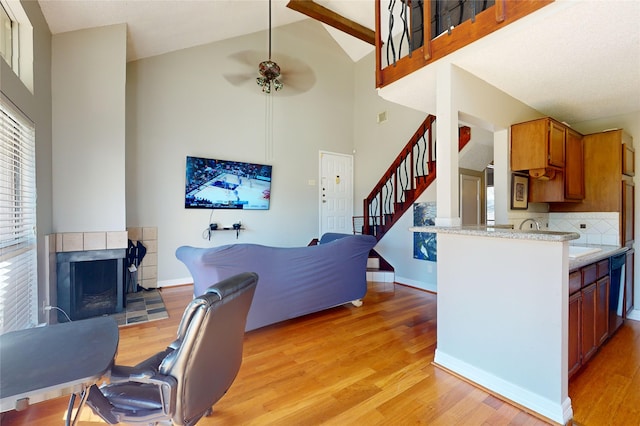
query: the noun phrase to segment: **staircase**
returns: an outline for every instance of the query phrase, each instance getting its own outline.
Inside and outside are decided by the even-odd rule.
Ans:
[[[436,169],[434,127],[436,117],[429,114],[386,171],[371,192],[365,199],[363,209],[364,215],[360,217],[354,217],[354,232],[372,235],[379,241],[411,206],[436,178]],[[470,141],[470,127],[459,127],[459,151]]]
[[[357,216],[353,218],[354,233],[361,233],[375,236],[379,241],[411,206],[436,178],[436,168],[434,128],[436,117],[430,114],[421,124],[364,201],[363,216]],[[369,259],[367,277],[368,281],[374,281],[393,282],[393,267],[389,264],[373,249]],[[459,127],[459,151],[463,149],[469,141],[471,136],[469,127]],[[392,274],[390,279],[388,273]]]

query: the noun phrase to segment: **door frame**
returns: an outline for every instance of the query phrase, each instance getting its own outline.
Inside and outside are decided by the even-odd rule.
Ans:
[[[463,192],[462,177],[463,175],[473,177],[479,179],[479,192],[478,196],[479,206],[478,205],[479,213],[479,224],[486,224],[486,201],[485,176],[484,172],[461,168],[459,170],[459,211],[461,223],[462,223],[463,211]]]

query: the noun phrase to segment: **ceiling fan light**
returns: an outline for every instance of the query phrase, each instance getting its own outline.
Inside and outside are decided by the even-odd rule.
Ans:
[[[282,81],[281,83],[278,79],[274,79],[273,82],[274,87],[276,91],[279,91],[283,86]]]

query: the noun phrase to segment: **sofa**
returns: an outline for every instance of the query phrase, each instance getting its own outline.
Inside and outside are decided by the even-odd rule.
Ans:
[[[203,294],[210,285],[242,272],[254,272],[258,274],[259,281],[247,320],[246,331],[316,312],[353,301],[356,307],[367,291],[366,270],[368,255],[377,242],[374,236],[327,233],[322,236],[317,245],[301,247],[275,247],[244,243],[205,248],[183,246],[176,249],[176,257],[185,264],[193,278],[195,297]]]

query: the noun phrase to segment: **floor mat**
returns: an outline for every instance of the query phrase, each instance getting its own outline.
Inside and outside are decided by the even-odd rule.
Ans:
[[[126,308],[124,312],[118,313],[113,315],[119,326],[123,326],[168,318],[168,314],[161,295],[157,289],[152,289],[148,290],[143,290],[133,293],[126,294]]]

